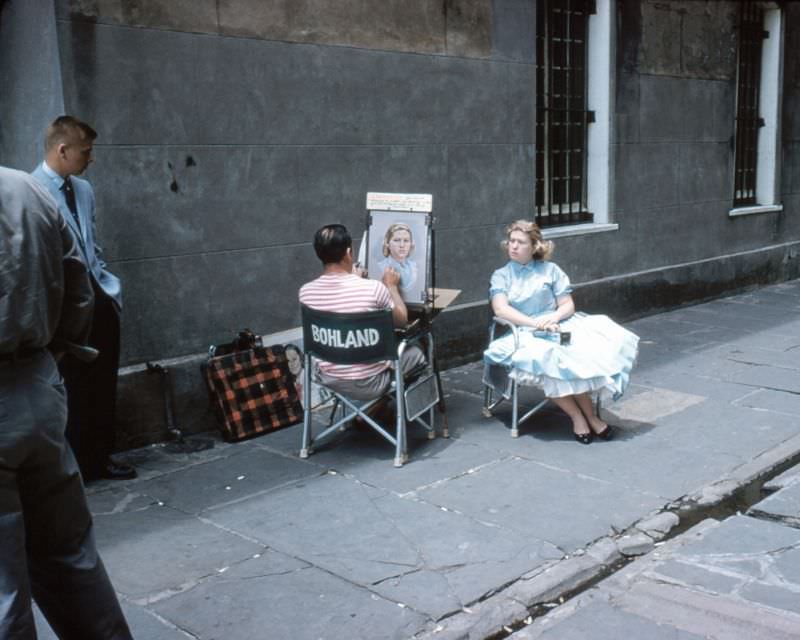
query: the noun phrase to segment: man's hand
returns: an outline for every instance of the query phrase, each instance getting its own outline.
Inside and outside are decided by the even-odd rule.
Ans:
[[[400,282],[400,276],[399,272],[394,269],[388,266],[384,271],[382,278],[382,283],[390,289],[398,287]]]
[[[368,274],[366,269],[359,263],[354,263],[352,269],[352,273],[362,278],[366,278]]]
[[[393,301],[394,305],[392,312],[395,327],[400,328],[404,328],[408,321],[408,312],[404,301],[399,289],[400,277],[399,272],[388,266],[384,271],[382,278],[382,283],[386,286]]]

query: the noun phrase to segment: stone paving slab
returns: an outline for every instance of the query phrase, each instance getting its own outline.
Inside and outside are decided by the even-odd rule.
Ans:
[[[640,493],[634,489],[621,491],[604,481],[519,458],[511,458],[419,493],[422,500],[468,515],[476,520],[519,533],[550,541],[566,552],[585,546],[586,542],[606,535],[614,528],[623,529],[636,519],[637,514],[646,513],[662,505],[664,499]],[[604,505],[601,511],[595,507],[599,504]]]
[[[385,491],[369,487],[339,475],[328,475],[292,485],[275,493],[258,496],[223,507],[209,514],[210,520],[222,527],[240,532],[244,536],[287,554],[308,559],[315,565],[357,581],[372,583],[415,568],[418,560],[418,552],[402,538],[392,521],[384,516],[375,503],[376,498],[386,495]]]
[[[155,505],[107,514],[95,514],[97,544],[102,551],[102,556],[116,589],[130,599],[145,602],[162,598],[172,593],[191,588],[201,579],[262,551],[263,546],[207,522],[166,506]]]
[[[198,514],[206,510],[214,508],[303,479],[319,475],[325,471],[304,463],[297,458],[280,455],[256,448],[243,449],[232,455],[193,465],[179,474],[168,473],[139,484],[137,489],[163,503],[187,513]]]
[[[677,414],[658,419],[659,429],[651,435],[655,440],[673,440],[676,448],[689,447],[706,452],[713,452],[746,460],[787,440],[798,433],[798,423],[772,411],[767,412],[710,399],[693,408],[691,421],[687,421],[685,415]],[[725,425],[724,431],[720,430],[717,425]]]
[[[688,354],[704,349],[713,349],[727,344],[727,335],[722,335],[718,328],[677,320],[663,319],[659,318],[658,322],[648,322],[648,319],[636,321],[629,325],[631,330],[641,335],[647,335],[646,339],[640,342],[640,359],[643,355],[646,362],[650,353],[662,357],[677,353]]]
[[[767,491],[777,491],[777,490],[790,485],[796,482],[800,482],[800,467],[795,466],[790,468],[766,482],[763,486],[763,489]]]
[[[170,472],[183,470],[191,466],[226,457],[237,453],[241,453],[241,449],[234,444],[225,442],[214,434],[210,439],[213,443],[213,448],[191,453],[170,453],[165,444],[155,444],[133,451],[125,452],[124,458],[136,467],[140,481],[162,476]],[[90,488],[95,490],[114,486],[114,481],[101,481],[92,484]]]
[[[795,481],[782,488],[757,504],[750,511],[760,515],[766,515],[781,520],[786,523],[800,528],[800,476],[796,476]],[[798,537],[800,537],[800,531],[798,531]]]
[[[122,600],[121,605],[131,630],[137,640],[188,640],[188,635],[155,613],[145,608]],[[39,610],[35,607],[34,614],[37,630],[38,640],[59,640]]]
[[[343,473],[364,474],[376,480],[380,479],[393,482],[399,477],[405,477],[405,488],[396,487],[401,492],[410,490],[409,475],[399,476],[396,472],[392,473],[395,447],[371,429],[356,428],[351,425],[332,435],[320,444],[315,444],[312,453],[305,462],[315,465],[322,470],[333,469]],[[437,415],[435,425],[439,438],[429,439],[427,431],[421,426],[414,423],[407,426],[408,449],[412,460],[422,457],[437,460],[445,465],[463,465],[459,455],[442,455],[443,450],[454,442],[441,437],[444,426],[443,420]],[[252,441],[254,446],[276,453],[296,458],[301,447],[302,433],[302,423]],[[318,434],[325,428],[329,413],[323,409],[314,416],[314,434]],[[438,472],[432,471],[431,482]],[[391,434],[395,431],[392,426],[387,429]]]
[[[750,293],[744,293],[737,296],[737,299],[744,303],[761,305],[768,304],[771,308],[775,308],[790,312],[800,310],[800,293],[796,290],[781,290],[776,286]]]
[[[740,463],[742,457],[723,451],[724,447],[710,446],[719,455],[707,456],[707,445],[716,445],[714,430],[696,437],[690,434],[678,436],[657,434],[651,423],[630,423],[616,419],[613,407],[604,414],[613,424],[624,424],[611,442],[598,441],[587,447],[577,444],[571,434],[571,429],[565,417],[557,414],[546,414],[521,427],[519,438],[511,439],[507,430],[497,422],[504,420],[504,413],[485,421],[488,432],[460,435],[463,440],[488,442],[500,452],[508,456],[518,456],[556,469],[567,470],[590,477],[603,484],[609,485],[604,495],[612,500],[620,493],[625,493],[630,489],[653,496],[662,496],[662,503],[668,502],[671,497],[683,495],[715,479],[726,470]],[[557,487],[545,485],[538,488],[546,494]],[[693,422],[675,416],[679,424],[693,424]],[[681,473],[673,473],[675,468],[681,468]]]
[[[700,396],[726,402],[735,402],[757,390],[750,386],[746,386],[712,376],[702,376],[681,367],[672,366],[668,361],[658,366],[637,368],[636,384],[661,389],[668,389],[674,392]],[[627,396],[622,399],[623,403]]]
[[[638,640],[701,640],[707,637],[672,627],[611,605],[608,597],[598,593],[594,593],[561,609],[543,621],[510,636],[514,640],[619,640],[623,639]]]
[[[800,417],[800,395],[778,390],[766,389],[759,389],[748,394],[735,403],[737,406],[741,406],[763,411],[769,411],[780,415],[789,423],[796,422]]]
[[[708,396],[700,395],[696,393],[684,393],[664,388],[635,385],[633,389],[621,400],[608,406],[604,406],[602,410],[613,414],[617,418],[628,422],[651,423],[680,412],[708,400]]]
[[[442,373],[443,390],[446,395],[455,390],[478,395],[482,393],[482,386],[483,364],[480,362],[475,362]]]
[[[346,442],[314,453],[310,458],[317,464],[357,478],[362,482],[400,494],[411,492],[423,487],[445,481],[496,460],[496,453],[483,447],[456,439],[439,438],[429,441],[425,435],[418,433],[416,438],[409,436],[409,461],[400,469],[393,467],[394,449],[375,433],[352,433]]]
[[[422,598],[424,610],[438,617],[452,611],[454,602],[460,607],[479,598],[498,584],[509,582],[547,560],[560,558],[562,554],[555,546],[534,538],[498,528],[411,498],[401,498],[341,476],[316,480],[214,511],[209,517],[213,521],[282,552],[304,560],[355,583],[375,586],[377,591],[398,599],[425,576],[415,575],[422,571],[437,571],[447,587]]]
[[[779,331],[747,332],[741,335],[726,337],[725,343],[732,347],[749,348],[755,348],[782,353],[797,349],[798,343],[798,339],[793,327],[790,326],[786,329],[781,328]]]
[[[408,638],[425,621],[421,615],[314,567],[275,571],[267,557],[261,557],[242,564],[197,586],[191,593],[183,593],[157,604],[154,608],[157,613],[196,638],[210,638],[230,640],[254,640],[260,638],[290,639],[301,638],[328,639],[348,638],[368,640]]]
[[[796,349],[786,349],[782,350],[768,349],[750,346],[741,346],[734,344],[725,343],[708,351],[712,354],[733,362],[760,367],[775,367],[779,369],[800,370],[800,360]]]
[[[589,591],[511,636],[512,640],[530,640],[544,638],[695,638],[754,640],[786,640],[800,636],[800,532],[790,527],[745,516],[733,516],[721,522],[708,520],[635,562]]]
[[[732,382],[757,388],[767,388],[796,394],[800,394],[800,370],[790,370],[768,366],[754,367],[746,364],[740,367],[733,367],[723,372],[723,379]]]
[[[754,482],[774,474],[779,469],[797,459],[800,454],[800,435],[795,436],[733,468],[724,476],[691,495],[684,497],[689,500],[697,502],[699,506],[716,504],[729,497],[740,488],[752,487]]]
[[[749,305],[729,305],[721,306],[717,303],[712,302],[706,304],[691,306],[669,313],[669,317],[709,327],[715,327],[735,332],[758,332],[768,328],[771,333],[788,337],[792,337],[792,319],[782,310],[770,309],[759,304]]]

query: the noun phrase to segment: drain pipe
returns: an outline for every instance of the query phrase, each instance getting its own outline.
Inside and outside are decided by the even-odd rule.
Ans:
[[[168,368],[158,364],[146,362],[147,373],[159,375],[163,394],[166,426],[173,440],[164,447],[169,453],[191,453],[214,448],[214,441],[209,438],[196,438],[186,439],[177,424],[174,413],[174,397],[171,373]]]

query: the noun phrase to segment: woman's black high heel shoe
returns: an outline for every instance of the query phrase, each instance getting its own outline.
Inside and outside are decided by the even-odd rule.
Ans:
[[[594,434],[599,438],[603,440],[608,441],[613,438],[613,431],[611,426],[607,425],[605,429],[601,432]]]
[[[592,441],[592,432],[580,434],[573,432],[575,439],[582,444],[589,445]]]

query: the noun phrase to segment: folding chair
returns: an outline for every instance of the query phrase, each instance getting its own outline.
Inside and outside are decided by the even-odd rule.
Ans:
[[[549,398],[544,398],[519,418],[519,385],[515,377],[510,376],[510,369],[501,365],[493,365],[485,364],[482,382],[484,386],[484,402],[482,413],[484,417],[492,417],[492,411],[504,400],[511,400],[512,406],[512,414],[510,435],[514,438],[519,437],[519,424],[525,421],[540,410],[549,402]],[[511,332],[515,351],[519,348],[519,329],[514,323],[494,315],[491,320],[489,330],[489,344],[495,340],[498,326],[502,327]],[[598,416],[600,411],[600,399],[598,394],[596,401],[596,408]]]
[[[313,451],[313,446],[339,430],[352,419],[359,417],[395,448],[394,466],[399,467],[408,460],[407,450],[406,425],[415,421],[426,429],[430,439],[435,438],[434,410],[440,399],[438,377],[433,365],[434,349],[433,338],[429,329],[398,335],[394,328],[391,309],[359,313],[337,313],[317,310],[301,305],[305,357],[304,378],[304,422],[300,458],[307,458]],[[336,364],[363,364],[388,360],[392,362],[394,370],[394,381],[383,395],[365,402],[351,399],[322,383],[315,371],[314,358]],[[334,399],[335,404],[327,427],[315,437],[312,436],[311,382],[324,388]],[[396,435],[392,436],[386,429],[366,412],[385,397],[394,397],[396,409]],[[403,354],[411,344],[418,344],[427,355],[426,363],[417,371],[410,372],[409,377],[414,381],[407,385],[399,363]],[[337,408],[341,409],[340,417],[336,420]],[[427,420],[422,417],[427,413]]]
[[[484,403],[482,411],[484,417],[491,417],[493,410],[505,400],[512,400],[511,437],[519,437],[519,423],[524,422],[548,403],[547,397],[519,418],[519,385],[514,377],[510,376],[510,371],[506,366],[486,364],[484,368],[483,382],[484,388]],[[495,340],[498,326],[505,328],[512,333],[515,352],[519,347],[519,330],[515,324],[504,319],[494,316],[490,322],[489,333],[489,344]],[[497,394],[497,399],[493,398]]]

